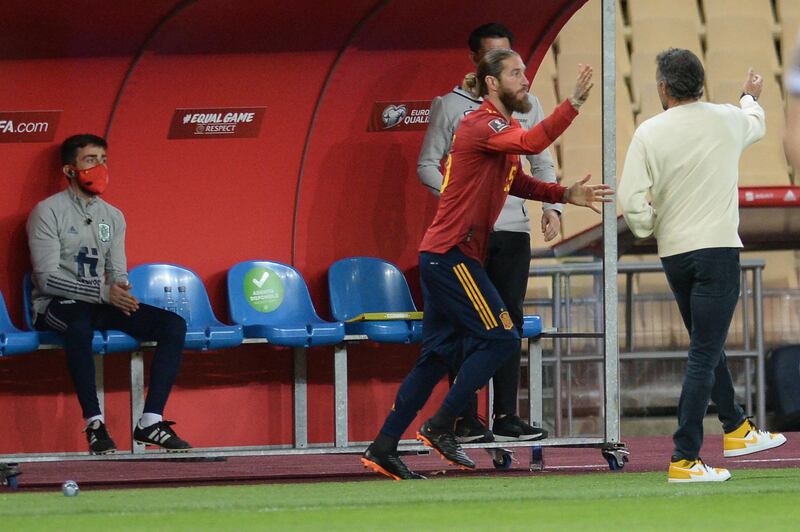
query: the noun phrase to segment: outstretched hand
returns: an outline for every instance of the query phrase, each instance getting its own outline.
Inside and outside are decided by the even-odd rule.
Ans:
[[[601,213],[600,209],[595,204],[595,202],[603,203],[607,203],[612,201],[610,197],[615,193],[608,184],[585,185],[590,180],[591,176],[590,174],[579,181],[568,187],[565,194],[564,201],[575,205],[587,207],[598,213]]]
[[[578,76],[576,82],[575,88],[571,97],[570,96],[570,101],[575,109],[577,109],[586,101],[593,86],[591,80],[593,73],[592,67],[588,65],[580,64],[578,66]]]

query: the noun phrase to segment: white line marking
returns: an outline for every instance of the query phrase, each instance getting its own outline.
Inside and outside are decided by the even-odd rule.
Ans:
[[[800,458],[775,458],[771,459],[752,459],[732,460],[735,462],[739,462],[746,463],[750,462],[754,463],[765,462],[789,462],[800,461]]]

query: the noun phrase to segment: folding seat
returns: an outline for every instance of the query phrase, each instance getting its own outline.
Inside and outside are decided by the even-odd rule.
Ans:
[[[787,186],[791,184],[788,172],[788,168],[782,143],[779,135],[775,134],[770,138],[765,138],[748,147],[742,155],[740,162],[740,173],[739,186]]]
[[[271,344],[295,347],[307,347],[336,344],[343,341],[345,333],[344,324],[340,322],[329,322],[321,319],[316,313],[306,284],[300,273],[289,265],[274,261],[254,260],[239,263],[229,270],[227,278],[229,310],[232,321],[242,326],[245,338],[264,338]]]
[[[707,87],[722,81],[736,81],[743,84],[749,68],[752,68],[766,80],[775,79],[776,69],[773,58],[768,54],[756,51],[740,50],[707,50],[704,63]]]
[[[735,52],[742,51],[752,54],[758,54],[763,55],[764,59],[761,63],[770,65],[772,71],[777,70],[778,66],[775,43],[773,35],[773,22],[765,18],[754,18],[734,16],[729,15],[722,18],[708,19],[706,23],[706,49],[708,53],[719,51]],[[743,38],[743,31],[746,32],[746,38]]]
[[[632,54],[640,52],[652,52],[653,56],[669,48],[683,48],[691,51],[702,58],[702,51],[698,29],[693,19],[674,17],[660,17],[656,18],[643,18],[632,22],[631,29],[632,38],[631,43]]]
[[[696,0],[628,0],[627,4],[628,12],[628,19],[632,24],[639,20],[657,18],[681,18],[695,21],[699,28],[700,20]]]
[[[16,328],[12,323],[8,314],[2,293],[0,291],[0,357],[27,353],[38,350],[39,344],[39,338],[36,332],[29,331],[23,331]]]
[[[793,56],[796,44],[800,35],[800,11],[799,13],[785,16],[781,22],[781,30],[780,37],[782,62],[784,72],[793,61]],[[800,7],[800,1],[796,4]]]
[[[795,0],[776,0],[776,13],[779,21],[783,22],[788,18],[792,18],[796,19],[800,18],[800,3]]]
[[[165,299],[168,291],[175,299],[176,310],[181,308],[180,294],[185,293],[186,309],[181,311],[187,323],[185,349],[197,350],[217,349],[239,346],[243,341],[242,325],[225,325],[217,319],[211,307],[205,286],[195,272],[178,265],[153,263],[136,266],[129,273],[129,281],[133,286],[132,293],[140,302],[163,308],[173,304]]]
[[[703,9],[706,21],[714,19],[722,19],[731,17],[742,18],[753,20],[758,19],[762,19],[772,24],[774,21],[771,2],[770,0],[703,0]],[[670,4],[675,0],[670,0]]]
[[[346,335],[363,335],[376,342],[399,343],[416,343],[422,339],[422,312],[417,311],[407,283],[401,271],[393,264],[382,259],[367,257],[349,257],[337,261],[328,269],[328,277],[331,311],[334,319],[344,322]]]

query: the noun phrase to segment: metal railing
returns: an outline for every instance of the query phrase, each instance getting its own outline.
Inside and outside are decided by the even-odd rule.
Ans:
[[[573,414],[572,365],[581,362],[604,362],[602,337],[603,311],[602,277],[603,265],[599,262],[571,263],[548,266],[531,266],[530,277],[549,277],[553,297],[526,300],[526,308],[550,307],[552,327],[562,333],[552,337],[553,345],[551,354],[542,357],[543,364],[552,366],[554,373],[552,388],[555,415],[553,425],[557,436],[564,435],[564,415],[568,425],[568,434],[572,434]],[[755,414],[757,422],[762,425],[766,422],[765,389],[765,364],[762,275],[765,261],[760,259],[741,260],[742,271],[740,299],[741,303],[742,344],[740,349],[726,349],[726,355],[733,359],[745,359],[745,409],[749,416],[753,412],[753,361],[755,361]],[[660,262],[618,262],[618,274],[625,277],[625,290],[618,300],[624,304],[624,312],[617,318],[624,321],[624,343],[620,347],[619,360],[664,360],[686,358],[686,350],[634,350],[635,326],[634,309],[637,304],[645,304],[653,299],[634,294],[634,281],[637,275],[664,271]],[[582,297],[580,302],[594,307],[594,331],[576,330],[573,321],[573,308],[577,300],[572,297],[572,278],[591,276],[594,280],[593,294],[589,297]],[[577,354],[573,349],[573,341],[578,338],[597,338],[595,352]]]

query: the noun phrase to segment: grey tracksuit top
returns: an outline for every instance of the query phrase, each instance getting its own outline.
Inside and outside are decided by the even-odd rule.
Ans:
[[[33,270],[32,312],[34,320],[37,314],[43,314],[54,296],[94,303],[109,303],[109,286],[116,282],[127,282],[127,264],[124,245],[126,225],[122,212],[98,197],[92,199],[87,203],[67,189],[38,203],[29,216],[27,223],[27,232]]]
[[[417,166],[417,173],[422,183],[438,195],[443,179],[441,171],[441,161],[450,150],[453,135],[462,118],[482,104],[482,99],[476,99],[468,92],[456,86],[451,92],[432,101],[429,125],[424,139]],[[529,220],[524,199],[509,195],[494,226],[494,231],[530,232]],[[556,182],[555,169],[548,149],[538,154],[526,156],[531,164],[532,173],[538,179],[545,182]],[[518,120],[523,128],[529,129],[544,118],[543,110],[537,98],[529,93],[528,98],[532,105],[532,110],[524,114],[514,113],[513,117]],[[544,204],[544,209],[553,209],[561,212],[562,204]]]

